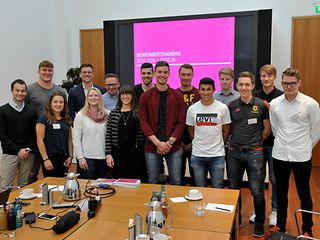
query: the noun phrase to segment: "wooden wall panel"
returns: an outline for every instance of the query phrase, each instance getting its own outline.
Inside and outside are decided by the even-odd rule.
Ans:
[[[291,63],[292,67],[297,68],[301,72],[302,78],[302,84],[300,88],[300,91],[314,98],[319,102],[320,100],[320,32],[320,16],[309,16],[307,17],[293,17],[292,24],[292,52]],[[314,148],[313,155],[313,166],[320,166],[320,143]]]
[[[105,73],[104,66],[104,40],[103,29],[90,29],[86,30],[80,30],[80,49],[81,64],[85,63],[89,63],[93,65],[94,69],[94,82],[99,85],[104,86],[104,71]]]

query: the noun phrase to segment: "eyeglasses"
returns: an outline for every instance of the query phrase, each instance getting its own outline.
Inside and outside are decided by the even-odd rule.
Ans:
[[[282,82],[282,85],[286,87],[290,87],[288,86],[292,87],[296,86],[299,81],[294,81],[296,82]]]
[[[117,87],[117,84],[106,84],[107,89],[108,88],[113,87]]]

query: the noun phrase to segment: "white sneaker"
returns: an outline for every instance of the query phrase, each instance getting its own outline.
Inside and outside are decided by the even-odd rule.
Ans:
[[[251,223],[255,223],[255,219],[256,215],[255,212],[253,212],[249,219],[250,224]]]
[[[277,212],[276,211],[272,211],[269,216],[269,226],[275,226],[277,222]]]

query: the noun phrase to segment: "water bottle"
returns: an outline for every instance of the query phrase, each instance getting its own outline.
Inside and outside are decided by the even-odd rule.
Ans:
[[[22,227],[23,223],[22,209],[21,200],[18,196],[15,200],[15,204],[16,220],[16,228],[18,228]]]

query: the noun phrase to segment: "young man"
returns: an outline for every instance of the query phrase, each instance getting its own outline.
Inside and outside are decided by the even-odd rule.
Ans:
[[[199,92],[201,96],[201,100],[190,106],[187,112],[186,122],[190,137],[192,140],[192,147],[191,166],[192,166],[195,178],[195,183],[197,187],[205,187],[206,185],[208,170],[210,173],[212,187],[219,188],[223,188],[224,184],[223,180],[225,160],[225,154],[224,143],[228,139],[230,128],[230,115],[227,105],[213,99],[213,96],[215,89],[214,81],[210,78],[204,78],[200,80],[199,87]]]
[[[219,77],[221,89],[221,91],[215,93],[213,98],[227,105],[229,105],[230,102],[239,98],[239,93],[235,90],[232,87],[234,79],[234,70],[228,67],[224,67],[226,68],[221,68],[219,71]]]
[[[11,83],[11,88],[12,100],[8,103],[0,107],[0,139],[3,152],[0,158],[0,188],[5,187],[12,186],[17,171],[18,169],[17,185],[23,187],[29,183],[29,176],[32,169],[34,157],[33,151],[36,149],[35,125],[37,120],[37,114],[35,110],[27,104],[23,103],[27,94],[27,85],[23,80],[17,79]]]
[[[140,112],[140,126],[146,137],[145,148],[146,161],[148,173],[148,183],[155,183],[159,182],[160,168],[164,157],[168,167],[170,184],[180,185],[181,181],[181,158],[182,154],[181,141],[180,139],[183,133],[185,126],[185,107],[181,93],[177,90],[171,89],[167,83],[170,75],[169,63],[162,61],[156,62],[155,70],[156,86],[141,95],[139,106]]]
[[[194,74],[192,65],[188,64],[183,64],[179,70],[179,76],[181,85],[178,89],[183,95],[183,99],[187,110],[191,105],[200,100],[200,95],[198,89],[192,86],[192,81]],[[181,181],[181,185],[185,185],[185,177],[187,158],[189,165],[189,170],[191,181],[191,185],[195,187],[195,181],[193,171],[191,165],[191,153],[192,145],[191,140],[188,133],[187,127],[186,125],[181,141],[183,152],[182,158]]]
[[[274,83],[276,79],[277,74],[276,68],[272,65],[267,64],[260,68],[260,79],[262,84],[262,88],[253,92],[253,95],[257,97],[270,103],[272,99],[273,99],[283,94],[283,92],[275,87]],[[277,210],[276,187],[276,183],[273,170],[272,148],[274,143],[274,137],[272,133],[271,133],[268,138],[264,140],[263,145],[263,154],[265,162],[268,162],[269,170],[269,178],[272,185],[272,189],[271,212],[269,216],[269,226],[273,226],[276,225]],[[253,213],[248,221],[254,223],[255,217],[255,213]]]
[[[44,112],[45,107],[50,96],[55,92],[61,92],[66,96],[65,90],[53,83],[54,66],[50,61],[45,60],[45,61],[40,62],[38,69],[39,78],[37,82],[33,83],[28,86],[27,96],[25,102],[35,109],[39,117]],[[42,159],[40,155],[36,149],[35,153],[35,157],[34,162],[33,169],[30,175],[30,183],[37,181],[37,177],[41,163],[42,163]]]
[[[237,88],[240,94],[240,98],[231,102],[229,106],[231,117],[231,136],[230,145],[228,149],[227,164],[227,169],[230,187],[232,189],[240,189],[244,172],[246,170],[248,177],[248,181],[254,202],[254,207],[256,215],[253,236],[259,238],[264,235],[265,207],[264,187],[265,171],[266,173],[265,164],[263,157],[263,142],[269,135],[271,131],[268,112],[268,108],[264,101],[251,95],[254,88],[254,75],[250,72],[241,72],[238,77]]]
[[[119,77],[115,74],[111,73],[107,73],[105,77],[105,85],[107,92],[103,94],[104,101],[104,105],[107,110],[111,111],[117,107],[119,91],[120,83]]]
[[[312,211],[313,205],[309,184],[312,164],[311,161],[313,147],[317,144],[320,136],[320,113],[318,101],[298,91],[302,81],[299,73],[297,69],[289,68],[282,73],[282,83],[284,94],[273,100],[270,105],[270,117],[272,129],[275,139],[272,154],[276,181],[277,199],[277,225],[270,228],[266,235],[266,239],[270,238],[271,233],[277,231],[286,232],[286,226],[288,202],[288,197],[289,179],[292,170],[293,172],[297,190],[301,204],[301,208],[305,210]],[[302,231],[305,236],[312,237],[312,215],[307,213],[302,213]]]
[[[135,92],[139,103],[140,97],[145,91],[146,91],[154,87],[154,85],[152,82],[152,81],[154,74],[153,69],[153,65],[150,63],[146,62],[141,65],[141,70],[140,72],[142,83],[139,84],[134,87]]]
[[[82,81],[82,83],[73,88],[70,89],[68,99],[68,103],[70,116],[74,119],[77,112],[81,110],[81,109],[84,105],[87,93],[89,88],[94,87],[99,89],[102,94],[106,93],[106,89],[95,84],[93,84],[94,73],[93,72],[93,66],[90,64],[82,64],[79,69],[79,74]]]

